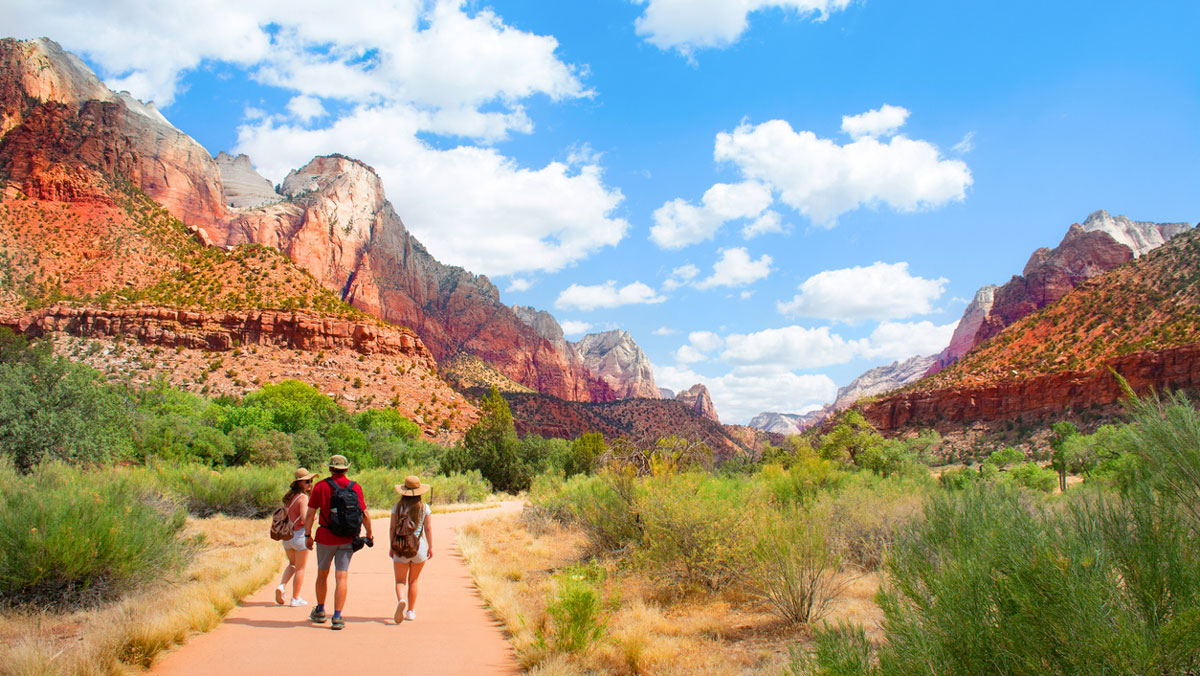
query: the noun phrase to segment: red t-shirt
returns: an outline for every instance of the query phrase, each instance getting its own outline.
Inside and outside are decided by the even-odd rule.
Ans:
[[[313,487],[309,501],[309,507],[319,509],[318,520],[319,526],[314,539],[316,543],[333,546],[349,544],[353,541],[353,537],[344,537],[336,535],[328,529],[328,518],[329,506],[332,490],[327,480],[322,479]],[[361,485],[356,482],[353,487],[353,491],[357,494],[361,509],[366,513],[366,506]],[[344,475],[333,479],[339,487],[345,488],[352,481]]]

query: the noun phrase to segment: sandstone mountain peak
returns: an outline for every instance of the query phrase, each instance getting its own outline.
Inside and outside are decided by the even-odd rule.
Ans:
[[[529,306],[512,305],[512,310],[523,322],[535,330],[539,336],[556,344],[565,343],[565,337],[561,326],[555,318],[549,312]]]
[[[1123,216],[1112,217],[1103,209],[1090,214],[1083,224],[1072,224],[1057,248],[1039,248],[1030,257],[1021,275],[998,287],[982,287],[966,310],[955,331],[950,344],[930,367],[929,374],[936,373],[959,360],[971,350],[1021,318],[1060,299],[1083,281],[1104,273],[1150,251],[1191,228],[1187,223],[1156,223],[1133,221]]]
[[[1131,250],[1135,258],[1141,256],[1179,234],[1191,229],[1190,223],[1159,223],[1132,221],[1124,215],[1113,217],[1105,210],[1098,210],[1089,215],[1082,225],[1084,231],[1103,231]]]
[[[700,416],[718,423],[720,422],[711,399],[709,392],[706,386],[702,384],[696,384],[691,387],[676,394],[675,399],[685,404],[695,413]]]
[[[243,153],[234,157],[222,151],[215,158],[222,180],[225,205],[235,208],[253,208],[279,201],[283,197],[276,192],[269,181],[255,170],[249,157]]]
[[[866,371],[844,387],[839,388],[833,409],[840,411],[848,408],[860,399],[883,394],[902,387],[923,377],[938,358],[937,354],[929,356],[915,356],[902,362],[898,361]]]
[[[660,398],[659,388],[655,385],[653,371],[650,361],[628,332],[621,328],[599,333],[588,334],[574,344],[588,369],[611,387],[618,397]]]

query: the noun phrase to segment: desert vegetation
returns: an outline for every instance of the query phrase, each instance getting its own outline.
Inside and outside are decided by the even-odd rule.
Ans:
[[[1067,423],[1046,431],[1047,446],[1033,453],[999,444],[970,465],[937,466],[939,437],[931,431],[904,439],[884,439],[852,411],[818,434],[791,437],[781,446],[764,448],[756,462],[715,464],[703,444],[668,438],[646,448],[614,439],[596,450],[594,471],[563,478],[539,476],[530,490],[530,505],[519,520],[468,530],[464,548],[481,588],[509,629],[523,666],[536,674],[804,674],[1191,674],[1200,666],[1200,549],[1195,545],[1200,526],[1200,417],[1187,397],[1129,399],[1129,422],[1083,434]]]

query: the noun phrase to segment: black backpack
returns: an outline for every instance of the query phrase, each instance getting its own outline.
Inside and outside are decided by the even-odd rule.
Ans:
[[[352,480],[346,487],[340,487],[331,476],[325,480],[329,482],[332,491],[329,501],[328,528],[334,535],[345,537],[355,537],[359,534],[363,520],[363,514],[357,493],[353,489],[355,484]]]

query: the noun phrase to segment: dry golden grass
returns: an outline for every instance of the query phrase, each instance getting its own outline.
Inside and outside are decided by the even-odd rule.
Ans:
[[[458,544],[481,593],[508,632],[519,661],[531,676],[574,676],[650,674],[668,676],[736,676],[781,672],[788,659],[788,645],[809,640],[808,629],[783,623],[750,598],[734,590],[677,598],[644,574],[607,563],[602,595],[611,601],[604,635],[588,650],[574,655],[555,652],[538,637],[547,627],[546,609],[552,574],[584,557],[587,543],[582,533],[558,524],[523,520],[520,516],[505,516],[466,526],[460,531]],[[843,620],[862,624],[873,638],[878,639],[881,614],[873,599],[882,579],[876,574],[856,577],[826,619],[833,624]]]
[[[193,633],[210,631],[242,599],[269,581],[282,567],[283,557],[277,543],[263,537],[263,521],[217,517],[189,522],[188,535],[203,534],[203,545],[185,572],[100,609],[61,614],[41,613],[13,613],[0,615],[0,674],[19,676],[111,676],[137,673],[150,666],[162,651],[185,642]]]

